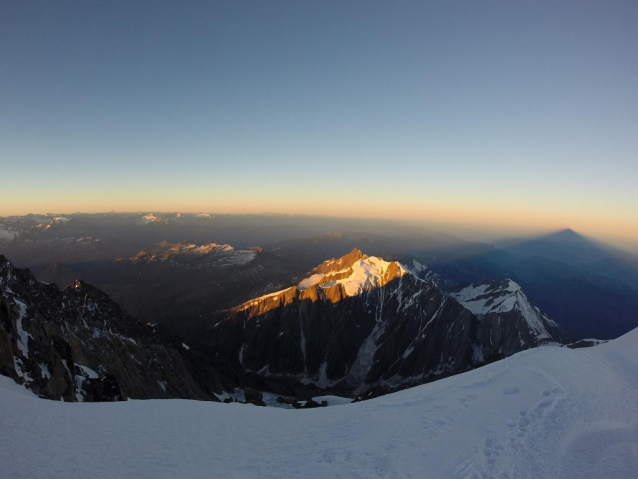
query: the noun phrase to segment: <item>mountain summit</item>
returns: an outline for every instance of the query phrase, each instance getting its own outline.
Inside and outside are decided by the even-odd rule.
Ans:
[[[376,257],[369,257],[356,248],[351,252],[338,260],[332,259],[315,268],[312,275],[298,283],[297,288],[303,290],[316,285],[324,289],[338,284],[349,297],[376,287],[381,287],[396,278],[409,273],[399,262],[388,262]]]
[[[408,274],[407,270],[397,262],[389,262],[377,257],[369,257],[356,248],[348,254],[338,259],[334,258],[321,264],[312,270],[310,275],[301,281],[295,286],[251,300],[233,309],[236,312],[248,310],[251,317],[265,312],[276,307],[285,306],[295,299],[316,301],[322,299],[335,303],[349,296],[355,296],[374,289],[383,287],[394,280]]]
[[[354,249],[350,254],[321,263],[297,284],[287,289],[256,298],[229,310],[217,313],[194,329],[192,341],[209,354],[213,360],[238,365],[245,373],[261,378],[273,391],[285,394],[286,388],[305,386],[350,395],[381,389],[397,389],[431,381],[471,369],[490,361],[550,341],[560,341],[560,329],[534,329],[518,307],[482,318],[442,291],[436,283],[420,279],[397,262],[389,262]]]

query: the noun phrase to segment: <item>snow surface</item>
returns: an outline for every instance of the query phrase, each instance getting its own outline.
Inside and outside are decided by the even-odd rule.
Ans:
[[[422,264],[418,261],[417,260],[413,260],[413,265],[411,269],[410,267],[410,271],[415,274],[429,270],[427,266]]]
[[[505,288],[496,287],[488,283],[469,286],[456,293],[450,295],[475,315],[484,315],[488,313],[504,313],[515,309],[519,311],[529,326],[539,338],[552,338],[545,326],[544,321],[556,327],[554,322],[530,303],[518,284],[510,280]]]
[[[162,218],[151,213],[147,215],[143,216],[139,222],[139,224],[146,225],[154,223],[159,223],[163,222]]]
[[[300,291],[317,284],[325,277],[339,274],[351,269],[352,273],[348,277],[332,281],[322,286],[325,288],[338,284],[343,284],[347,296],[354,296],[359,294],[364,291],[381,286],[383,276],[391,263],[379,258],[373,256],[371,257],[365,257],[353,263],[350,267],[340,271],[323,274],[315,274],[301,281],[297,286]],[[399,274],[404,276],[408,271],[399,263]]]
[[[300,282],[297,287],[298,289],[303,290],[308,288],[318,283],[325,275],[326,274],[319,273],[318,274],[314,274]]]
[[[180,400],[154,400],[113,403],[60,403],[29,396],[9,378],[0,377],[0,475],[7,478],[112,477],[156,478],[291,478],[387,478],[638,478],[638,329],[621,338],[593,348],[577,349],[542,347],[529,350],[471,372],[368,401],[325,408],[294,410]]]
[[[511,311],[516,303],[516,292],[521,290],[520,286],[516,283],[510,280],[507,287],[502,289],[495,289],[488,283],[468,286],[457,293],[453,293],[452,296],[465,307],[470,310],[473,314],[482,315],[492,312],[506,312]]]

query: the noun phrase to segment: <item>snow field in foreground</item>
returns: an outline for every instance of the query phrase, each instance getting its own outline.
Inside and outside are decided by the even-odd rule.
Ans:
[[[252,477],[350,478],[356,477],[447,478],[535,477],[562,478],[638,478],[638,330],[598,347],[574,350],[554,347],[536,348],[468,373],[365,402],[302,411],[182,400],[155,400],[114,403],[59,403],[36,398],[8,378],[0,377],[0,473],[6,478],[109,477],[171,478]]]

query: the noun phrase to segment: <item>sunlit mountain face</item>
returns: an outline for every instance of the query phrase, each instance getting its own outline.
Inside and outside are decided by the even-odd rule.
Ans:
[[[377,257],[369,257],[356,248],[346,256],[329,260],[316,267],[295,285],[251,300],[228,310],[215,313],[192,327],[191,340],[218,361],[232,363],[276,388],[281,386],[327,390],[337,394],[368,396],[432,381],[475,368],[525,349],[547,343],[564,344],[570,341],[569,334],[529,302],[517,284],[512,281],[475,285],[456,294],[446,295],[434,281],[422,279],[397,261],[389,262]]]

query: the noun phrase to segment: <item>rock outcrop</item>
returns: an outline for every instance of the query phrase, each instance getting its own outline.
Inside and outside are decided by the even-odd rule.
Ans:
[[[0,255],[0,374],[10,376],[44,398],[69,401],[107,401],[131,398],[184,398],[218,400],[215,394],[236,387],[234,373],[223,365],[214,365],[198,356],[184,344],[158,330],[156,326],[138,321],[127,314],[102,291],[79,280],[61,291],[57,286],[38,282],[28,270],[15,268],[4,257]]]

